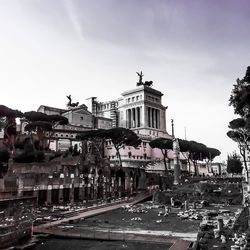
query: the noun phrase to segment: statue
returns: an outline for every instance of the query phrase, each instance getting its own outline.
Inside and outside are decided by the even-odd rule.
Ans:
[[[144,76],[142,72],[142,70],[139,74],[139,72],[135,72],[138,74],[139,78],[139,82],[137,82],[137,86],[142,86],[140,85],[148,86],[149,86],[149,87],[153,85],[153,81],[145,81],[145,84],[142,80],[143,75]]]
[[[153,85],[153,81],[145,81],[144,85],[146,86],[150,86],[149,87]]]
[[[144,85],[142,81],[142,77],[144,76],[141,70],[141,73],[135,72],[138,74],[139,78],[139,82],[137,82],[137,86]]]
[[[67,104],[68,107],[76,107],[80,104],[78,103],[80,102],[72,103],[72,99],[70,94],[69,96],[65,96],[69,99],[69,102]]]

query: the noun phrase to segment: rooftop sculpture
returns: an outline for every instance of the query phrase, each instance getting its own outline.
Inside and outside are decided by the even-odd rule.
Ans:
[[[79,103],[80,102],[72,103],[72,99],[70,94],[69,96],[65,96],[69,99],[69,102],[67,104],[68,107],[77,107]]]
[[[142,72],[142,70],[139,74],[139,72],[136,72],[139,77],[139,81],[137,82],[137,86],[142,86],[140,85],[148,86],[149,86],[149,87],[153,85],[153,81],[147,81],[143,82],[142,79],[143,75],[144,76]]]

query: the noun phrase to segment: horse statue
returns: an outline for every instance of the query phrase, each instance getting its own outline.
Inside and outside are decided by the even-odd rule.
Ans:
[[[70,94],[69,96],[65,96],[69,99],[69,103],[68,101],[67,106],[72,107],[76,107],[80,104],[78,103],[80,102],[72,103],[72,99]]]

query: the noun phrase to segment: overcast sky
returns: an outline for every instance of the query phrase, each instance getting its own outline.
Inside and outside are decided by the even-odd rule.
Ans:
[[[230,93],[237,77],[242,78],[250,61],[250,1],[244,0],[108,0],[0,0],[0,104],[23,111],[36,110],[41,104],[65,109],[67,101],[66,95],[71,94],[73,102],[85,103],[87,97],[96,96],[100,102],[118,98],[122,92],[135,88],[138,77],[135,71],[143,71],[145,80],[153,80],[153,86],[164,94],[163,105],[168,106],[166,114],[167,120],[167,131],[171,133],[170,119],[174,119],[176,137],[185,138],[185,126],[187,140],[194,140],[219,149],[222,153],[220,160],[225,160],[228,153],[237,149],[237,145],[227,138],[228,122],[234,118],[233,108],[228,106]]]

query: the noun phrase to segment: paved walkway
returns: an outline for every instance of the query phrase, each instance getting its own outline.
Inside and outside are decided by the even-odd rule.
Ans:
[[[185,250],[183,249],[187,250],[189,247],[191,243],[190,241],[181,240],[177,240],[170,248],[169,250]]]

